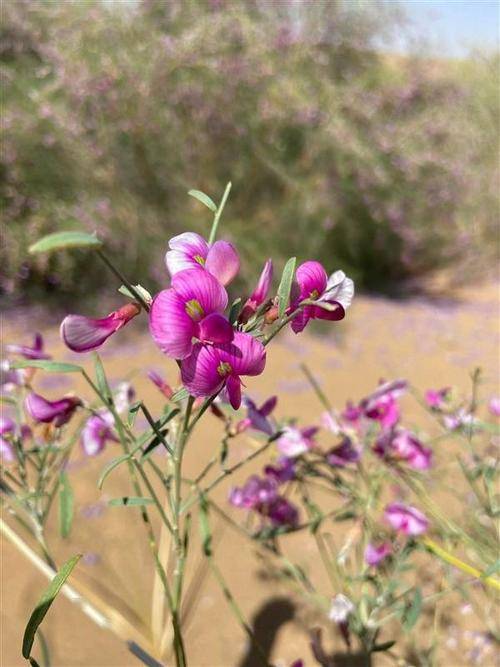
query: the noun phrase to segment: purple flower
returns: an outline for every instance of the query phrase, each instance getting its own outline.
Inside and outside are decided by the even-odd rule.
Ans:
[[[164,353],[176,359],[184,359],[190,355],[193,349],[193,337],[201,342],[226,343],[232,341],[234,333],[231,324],[222,314],[227,305],[228,297],[225,289],[216,278],[199,268],[181,271],[173,276],[170,289],[161,291],[154,299],[151,306],[149,325],[151,334],[155,342]]]
[[[9,344],[5,346],[6,353],[17,354],[31,360],[44,359],[51,359],[51,356],[43,352],[44,344],[42,335],[36,332],[32,346],[13,344]]]
[[[278,485],[275,479],[268,477],[261,478],[256,475],[252,475],[247,481],[243,487],[234,487],[230,492],[229,500],[232,505],[239,508],[252,509],[257,509],[259,506],[270,503],[276,499],[278,495],[277,491]]]
[[[7,462],[11,462],[15,459],[10,439],[14,434],[16,423],[8,417],[0,416],[0,458]]]
[[[416,508],[399,503],[393,503],[386,506],[384,515],[387,522],[397,531],[410,536],[415,536],[425,533],[428,527],[429,522],[426,516]]]
[[[96,319],[87,317],[80,315],[69,315],[64,318],[60,330],[62,339],[68,348],[76,352],[85,352],[98,348],[113,334],[120,329],[141,311],[140,305],[133,303],[129,303],[118,310],[111,313],[106,318]]]
[[[31,392],[25,399],[25,409],[34,421],[44,423],[53,423],[57,427],[64,425],[70,420],[77,407],[82,405],[81,400],[73,396],[67,397],[54,401],[50,401],[35,393]]]
[[[292,426],[284,427],[282,434],[277,441],[277,448],[282,454],[288,457],[296,457],[310,450],[315,446],[314,437],[318,430],[318,427],[308,427],[301,429]]]
[[[247,417],[238,423],[236,429],[239,434],[249,428],[265,433],[271,436],[276,431],[268,418],[272,411],[274,410],[278,400],[276,396],[271,397],[258,408],[254,402],[248,396],[244,396],[242,400],[244,406],[247,410]]]
[[[354,294],[354,284],[352,280],[346,277],[342,271],[337,271],[328,278],[326,271],[320,263],[315,261],[307,261],[298,267],[292,291],[290,312],[296,310],[304,300],[311,300],[324,305],[306,305],[298,315],[292,321],[292,330],[296,333],[300,333],[311,319],[320,319],[334,321],[342,320],[345,316],[345,312],[350,305]]]
[[[383,429],[387,429],[392,427],[398,422],[400,415],[399,405],[397,399],[407,386],[406,382],[402,380],[397,380],[390,382],[382,383],[373,393],[362,401],[360,405],[364,411],[365,416],[370,419],[378,421]]]
[[[292,503],[282,496],[278,496],[269,506],[266,513],[274,526],[296,526],[298,523],[299,515],[298,510]]]
[[[267,465],[264,469],[265,475],[274,479],[275,479],[278,484],[281,484],[295,479],[295,459],[286,457],[279,457],[275,465]]]
[[[465,426],[471,427],[478,423],[478,420],[471,413],[467,411],[463,408],[458,409],[454,414],[443,416],[443,422],[445,427],[450,430],[455,430]]]
[[[377,546],[370,543],[368,543],[365,549],[364,555],[364,559],[367,564],[375,567],[384,560],[390,555],[392,554],[392,545],[388,542],[384,542]]]
[[[240,263],[239,256],[233,245],[226,241],[220,240],[209,246],[205,239],[195,232],[186,232],[172,238],[169,242],[169,250],[166,254],[165,259],[167,267],[172,277],[178,273],[187,269],[198,268],[203,268],[217,279],[222,285],[226,285],[233,280],[239,271]]]
[[[500,397],[496,396],[498,397],[492,397],[489,402],[488,407],[491,414],[495,416],[500,417]]]
[[[117,443],[118,439],[113,431],[114,419],[111,413],[105,409],[96,414],[92,415],[86,422],[82,430],[81,437],[81,445],[84,451],[87,456],[94,456],[100,453],[105,447],[107,441],[113,441]]]
[[[257,284],[253,292],[246,302],[239,317],[239,322],[246,323],[259,307],[265,302],[272,282],[273,272],[273,267],[272,260],[268,259],[264,266],[264,267]]]
[[[217,393],[222,387],[226,386],[231,405],[234,409],[238,409],[241,403],[241,383],[240,376],[257,376],[264,370],[266,359],[265,346],[249,334],[235,331],[233,342],[229,343],[211,345],[195,344],[192,355],[182,361],[181,372],[182,381],[190,393],[196,397],[206,397]]]
[[[432,450],[426,447],[420,442],[416,436],[406,429],[398,428],[393,431],[389,431],[382,434],[375,443],[374,452],[382,457],[386,457],[393,458],[405,461],[413,468],[417,470],[426,470],[430,468],[432,464]]]
[[[426,391],[424,398],[425,402],[431,409],[438,410],[442,409],[446,403],[450,393],[450,387],[447,387],[437,390],[430,389]]]
[[[327,453],[326,458],[329,464],[334,467],[344,467],[349,464],[359,461],[361,454],[360,450],[353,445],[352,441],[349,437],[345,437],[342,441],[340,445],[332,449]]]

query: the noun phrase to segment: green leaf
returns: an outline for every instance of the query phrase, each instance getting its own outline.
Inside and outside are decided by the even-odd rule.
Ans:
[[[31,667],[40,667],[39,663],[32,657],[30,655],[29,660]]]
[[[143,298],[146,303],[150,304],[152,301],[152,296],[148,290],[147,290],[139,284],[133,286],[137,293]],[[135,300],[136,296],[123,284],[118,290],[118,292],[129,298]]]
[[[210,526],[208,519],[208,505],[204,494],[200,494],[199,497],[200,502],[199,507],[199,515],[200,531],[202,539],[202,545],[203,553],[209,558],[212,554],[211,544],[212,542],[212,538]]]
[[[481,576],[482,579],[489,577],[495,574],[499,571],[500,571],[500,558],[498,558],[495,562],[490,565],[483,573]]]
[[[291,289],[295,272],[296,258],[292,257],[287,262],[283,270],[277,294],[278,294],[278,309],[279,317],[282,318],[288,306],[289,302]]]
[[[388,641],[380,644],[376,644],[371,650],[371,652],[381,652],[386,651],[393,647],[396,643],[396,640],[390,640]]]
[[[135,401],[129,408],[127,416],[127,422],[129,426],[133,427],[139,410],[140,410],[141,406],[141,401]]]
[[[103,484],[106,478],[111,472],[113,470],[118,466],[125,461],[130,458],[130,454],[125,454],[113,459],[106,465],[101,474],[98,480],[98,484],[97,485],[99,489],[102,489]]]
[[[141,497],[126,496],[119,498],[115,498],[108,501],[108,506],[141,506],[153,504],[154,502],[151,498],[147,497]]]
[[[93,352],[94,365],[95,369],[97,386],[101,394],[104,398],[107,404],[111,403],[112,395],[111,390],[108,383],[103,365],[100,357],[97,352]]]
[[[406,607],[403,617],[403,622],[402,620],[404,631],[409,632],[413,628],[417,621],[419,617],[421,611],[422,605],[422,596],[420,588],[416,588],[414,596],[409,606]]]
[[[182,401],[188,398],[189,394],[188,390],[184,387],[183,387],[174,393],[170,399],[172,402],[177,403]]]
[[[59,490],[59,523],[61,536],[64,538],[68,537],[70,532],[73,519],[74,509],[74,494],[66,472],[62,471],[59,478],[60,485]]]
[[[44,370],[48,372],[61,373],[76,373],[82,371],[82,367],[74,364],[42,360],[19,360],[9,364],[10,368],[16,369],[35,368]]]
[[[26,627],[23,638],[22,649],[22,654],[24,658],[29,659],[35,636],[37,630],[44,618],[51,605],[82,555],[83,554],[77,554],[67,561],[59,570],[48,587],[45,591],[31,615]]]
[[[100,248],[103,244],[96,236],[84,232],[72,231],[64,231],[47,235],[33,244],[29,248],[29,253],[32,254],[52,252],[62,250],[76,248]]]
[[[231,306],[229,313],[229,322],[233,325],[236,321],[240,312],[240,308],[241,302],[242,301],[241,297],[238,297],[238,298],[234,300]]]
[[[191,196],[199,201],[203,204],[213,212],[215,213],[217,210],[217,206],[210,197],[201,191],[192,189],[187,194]]]

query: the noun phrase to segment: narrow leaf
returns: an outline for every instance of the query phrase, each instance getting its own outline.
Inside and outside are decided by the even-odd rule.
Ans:
[[[211,544],[212,542],[212,538],[210,526],[208,519],[208,508],[206,499],[204,495],[200,494],[199,516],[200,530],[202,541],[202,545],[203,553],[209,558],[212,554]]]
[[[148,290],[147,290],[139,284],[133,286],[138,294],[143,298],[146,303],[150,304],[152,301],[152,296]],[[117,291],[127,297],[135,300],[136,296],[123,284]]]
[[[113,506],[141,506],[153,504],[154,501],[148,497],[141,497],[125,496],[121,498],[115,498],[108,501],[108,505]]]
[[[22,649],[22,654],[24,658],[29,659],[35,636],[37,630],[44,618],[51,605],[82,555],[78,554],[67,561],[59,570],[48,587],[45,591],[31,615],[26,627],[23,638]]]
[[[199,201],[203,204],[213,212],[215,213],[217,210],[217,206],[210,197],[201,191],[192,189],[187,194],[191,196]]]
[[[108,475],[118,466],[125,461],[130,458],[130,454],[124,454],[111,460],[106,466],[102,472],[98,480],[98,484],[97,485],[99,489],[102,489],[103,484]]]
[[[238,298],[234,300],[231,306],[229,313],[229,318],[228,318],[231,324],[235,323],[238,317],[240,310],[241,301],[242,301],[241,297],[238,297]]]
[[[82,367],[74,364],[42,360],[19,360],[9,364],[12,369],[36,368],[44,370],[48,372],[61,373],[76,373],[82,371]]]
[[[98,248],[102,246],[102,242],[95,236],[84,232],[74,231],[63,231],[47,235],[30,246],[29,251],[30,254],[53,252],[66,249],[81,248]]]
[[[288,306],[289,302],[291,289],[295,272],[296,258],[292,257],[287,262],[283,270],[277,294],[278,294],[278,309],[279,317],[282,318]]]
[[[105,399],[107,403],[111,402],[112,395],[102,362],[97,352],[94,352],[93,354],[96,377],[97,386],[100,392]]]
[[[182,401],[188,398],[189,394],[188,390],[184,387],[181,388],[175,392],[170,399],[173,402],[177,403]]]
[[[70,532],[73,519],[74,509],[74,494],[67,473],[63,471],[61,471],[59,480],[60,484],[59,491],[59,523],[61,535],[64,538],[68,537]]]
[[[416,588],[414,596],[412,601],[405,611],[403,619],[403,626],[405,631],[408,632],[413,628],[417,621],[419,617],[421,611],[422,605],[422,596],[420,588]]]
[[[396,643],[396,641],[394,640],[390,640],[388,641],[380,644],[376,644],[371,650],[373,652],[381,652],[386,651],[393,647]]]

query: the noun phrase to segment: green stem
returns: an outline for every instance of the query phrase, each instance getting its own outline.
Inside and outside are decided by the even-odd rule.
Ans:
[[[210,246],[215,240],[220,219],[223,211],[230,192],[232,185],[230,181],[226,186],[224,193],[218,208],[215,214],[213,222],[208,241]]]
[[[150,308],[149,304],[147,303],[135,288],[111,262],[104,254],[102,251],[98,250],[96,252],[101,259],[116,277],[126,286],[129,291],[142,306],[146,312],[149,312]]]

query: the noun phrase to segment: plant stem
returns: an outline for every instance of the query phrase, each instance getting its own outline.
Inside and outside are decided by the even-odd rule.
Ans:
[[[208,241],[210,246],[215,240],[217,232],[219,222],[227,200],[232,186],[230,181],[226,186],[224,193],[218,208],[214,216],[213,222]]]
[[[112,272],[127,288],[130,292],[135,298],[142,306],[147,313],[151,309],[147,303],[135,288],[111,262],[102,251],[98,250],[96,252],[101,259]]]

